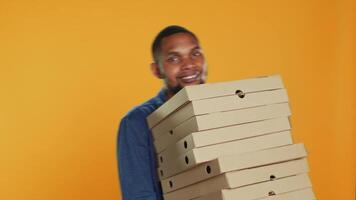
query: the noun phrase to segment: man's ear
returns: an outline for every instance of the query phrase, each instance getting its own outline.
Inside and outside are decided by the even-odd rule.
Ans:
[[[160,79],[163,79],[164,77],[164,75],[162,74],[160,69],[157,63],[153,62],[152,64],[151,62],[150,68],[151,66],[151,70],[153,74],[153,75]]]

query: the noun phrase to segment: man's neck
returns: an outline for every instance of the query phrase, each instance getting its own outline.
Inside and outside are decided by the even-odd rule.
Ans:
[[[166,84],[166,100],[168,100],[176,94],[181,90],[183,89],[182,87],[178,85],[178,86],[171,88],[169,88]]]
[[[168,89],[167,88],[165,95],[167,101],[173,96],[175,95]]]

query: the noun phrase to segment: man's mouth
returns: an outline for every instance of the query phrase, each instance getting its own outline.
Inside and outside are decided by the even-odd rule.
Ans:
[[[200,73],[198,72],[195,73],[190,75],[185,76],[181,76],[180,79],[185,83],[191,83],[196,81],[197,80],[198,80]]]

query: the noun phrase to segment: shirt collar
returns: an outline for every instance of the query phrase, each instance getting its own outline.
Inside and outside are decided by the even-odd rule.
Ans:
[[[156,97],[157,98],[162,102],[162,104],[167,101],[167,88],[163,87],[158,93]]]

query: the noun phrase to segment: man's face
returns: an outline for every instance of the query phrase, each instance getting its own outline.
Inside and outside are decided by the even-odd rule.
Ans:
[[[161,74],[161,78],[164,78],[167,87],[170,93],[174,94],[178,91],[185,86],[205,83],[206,75],[206,65],[204,56],[201,48],[197,41],[194,37],[187,33],[177,33],[164,38],[163,38],[161,46],[161,51],[158,66]]]

